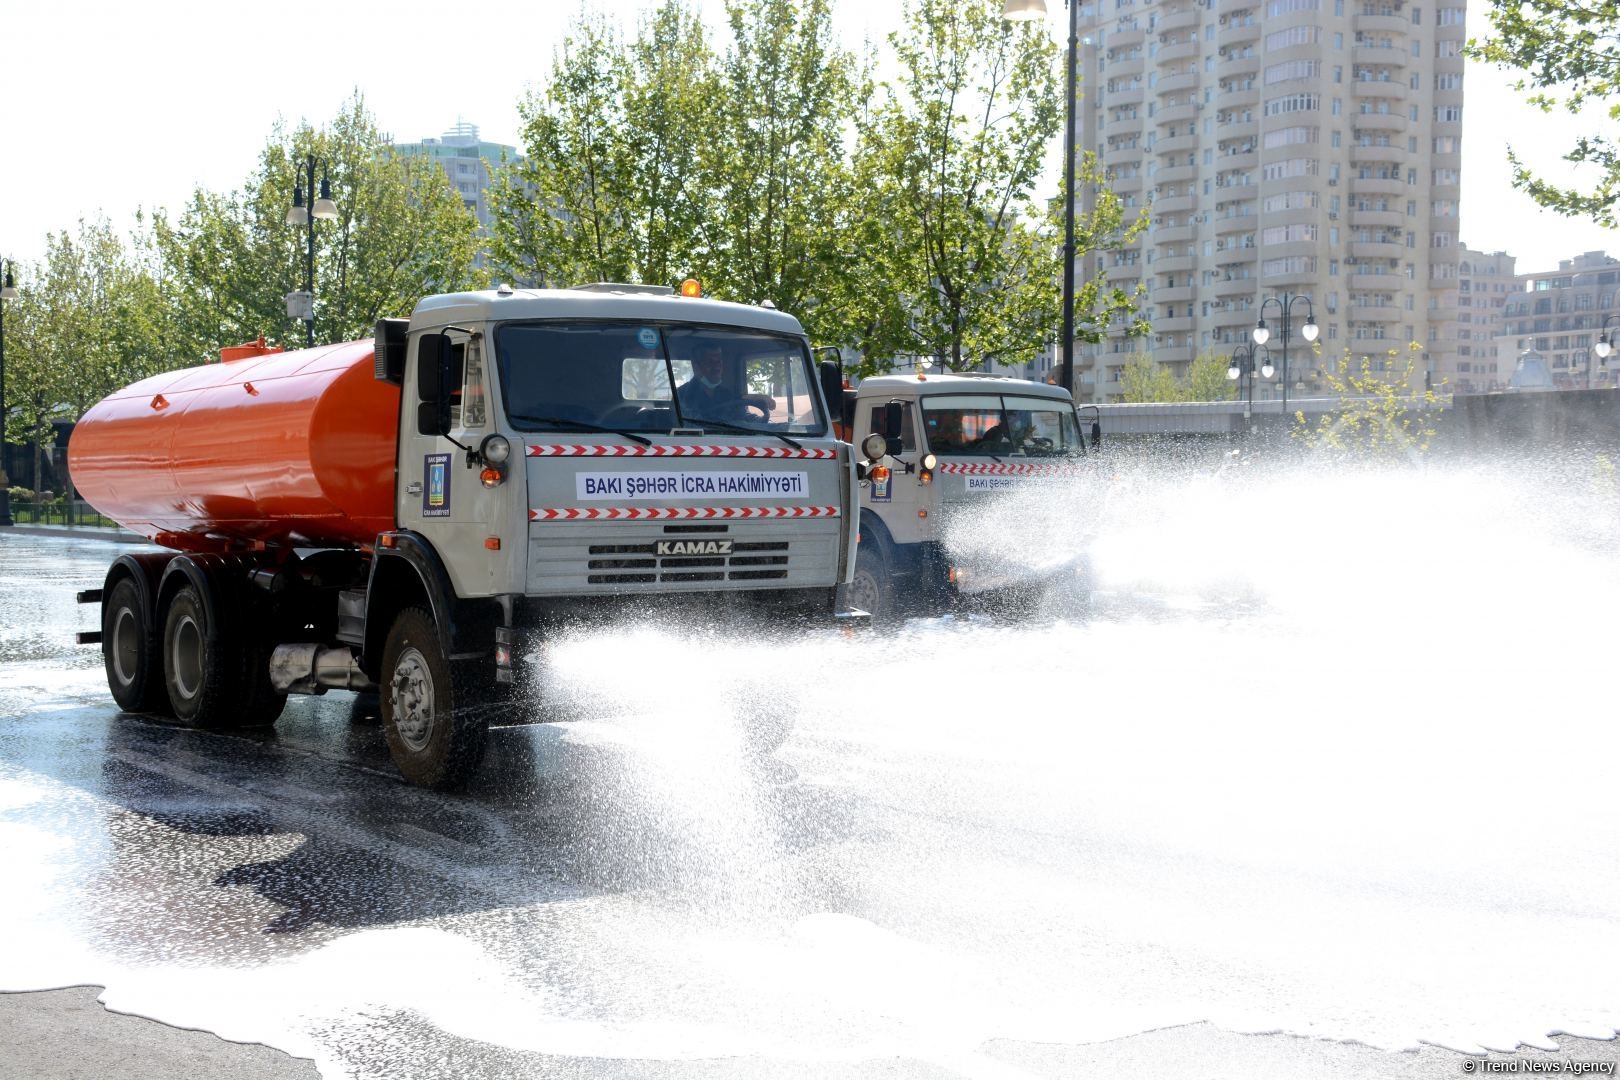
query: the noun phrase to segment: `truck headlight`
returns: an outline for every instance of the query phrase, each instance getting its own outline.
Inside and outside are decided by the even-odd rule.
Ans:
[[[509,440],[501,434],[495,433],[485,437],[480,444],[479,453],[481,457],[485,462],[499,466],[503,465],[510,459],[511,447]]]
[[[875,462],[882,459],[887,453],[887,438],[881,433],[874,432],[867,435],[861,443],[861,451],[866,460]]]

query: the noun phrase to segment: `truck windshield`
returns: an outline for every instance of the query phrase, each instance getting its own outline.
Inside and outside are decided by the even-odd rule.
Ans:
[[[1045,456],[1081,454],[1083,448],[1073,407],[1065,401],[1040,397],[991,394],[935,395],[921,399],[928,449],[938,456],[994,455],[999,456]]]
[[[806,344],[799,338],[744,328],[634,322],[565,321],[503,324],[495,330],[496,357],[508,419],[517,430],[576,429],[580,424],[627,432],[667,432],[676,427],[702,427],[706,422],[719,429],[777,435],[821,435],[827,433]]]

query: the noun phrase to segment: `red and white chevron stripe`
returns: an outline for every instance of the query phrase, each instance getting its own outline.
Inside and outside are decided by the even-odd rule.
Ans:
[[[941,462],[937,471],[946,475],[1002,475],[1025,476],[1062,476],[1077,475],[1083,471],[1081,467],[1063,464]]]
[[[779,518],[805,518],[840,517],[840,509],[835,506],[731,506],[727,507],[602,507],[580,508],[531,508],[528,515],[531,521],[664,520]]]
[[[673,457],[830,459],[836,457],[836,451],[828,448],[793,448],[785,446],[737,446],[710,444],[658,445],[643,446],[638,444],[579,445],[574,444],[527,444],[525,454],[531,457]]]

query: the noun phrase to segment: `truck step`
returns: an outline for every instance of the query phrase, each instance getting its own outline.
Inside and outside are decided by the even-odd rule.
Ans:
[[[80,604],[99,603],[103,600],[103,589],[80,590],[76,595],[76,602]]]
[[[103,641],[103,633],[100,631],[81,631],[76,634],[76,642],[81,645],[98,644]]]

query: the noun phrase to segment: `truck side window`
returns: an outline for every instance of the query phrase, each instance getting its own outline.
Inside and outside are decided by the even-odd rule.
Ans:
[[[487,400],[485,388],[481,338],[476,337],[466,344],[465,352],[458,346],[456,355],[465,357],[459,405],[459,423],[452,425],[472,430],[481,429],[487,425]],[[453,419],[457,419],[455,409],[453,404]]]
[[[912,408],[908,402],[902,410],[902,429],[900,433],[903,452],[910,452],[916,448],[915,433]],[[887,402],[875,402],[872,406],[867,430],[887,436],[892,434],[885,430],[884,417]]]

